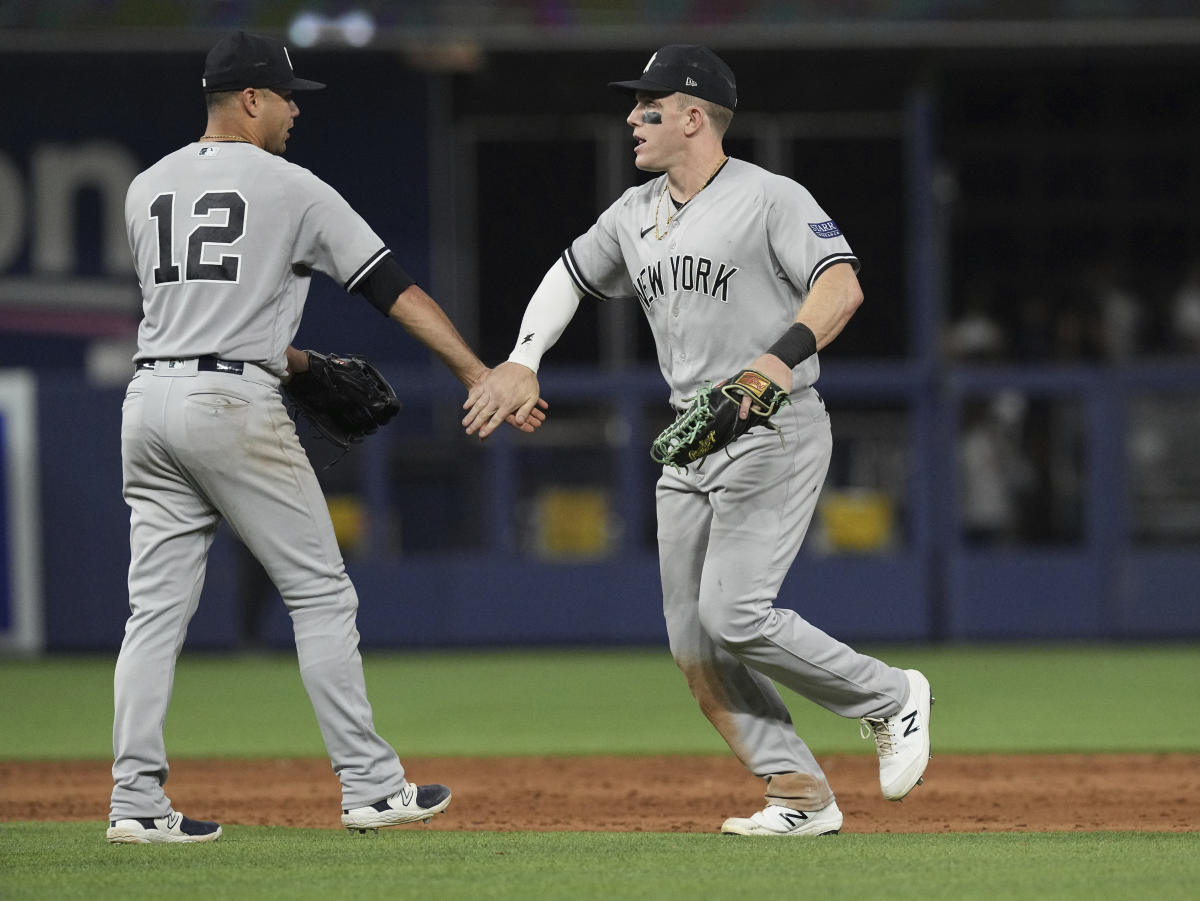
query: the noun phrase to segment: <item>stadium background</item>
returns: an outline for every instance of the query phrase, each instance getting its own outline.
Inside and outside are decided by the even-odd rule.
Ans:
[[[526,298],[558,251],[639,175],[632,165],[623,101],[603,85],[637,71],[660,43],[694,41],[712,45],[738,72],[740,104],[726,149],[799,179],[833,215],[862,258],[866,305],[824,359],[820,386],[834,416],[835,458],[816,524],[780,600],[846,640],[1137,639],[1200,635],[1200,289],[1198,19],[1185,3],[975,3],[931,3],[360,3],[376,26],[365,47],[348,4],[309,4],[311,48],[290,37],[297,67],[331,86],[303,103],[287,156],[335,185],[369,220],[490,364],[507,355]],[[126,613],[127,517],[119,492],[119,411],[139,309],[120,218],[125,184],[140,168],[200,134],[202,55],[224,29],[238,26],[288,37],[299,3],[7,3],[0,12],[0,73],[13,88],[0,97],[0,369],[2,648],[63,651],[116,649]],[[541,379],[553,416],[537,436],[498,435],[481,447],[458,428],[459,387],[409,339],[326,279],[317,279],[297,344],[373,356],[401,388],[406,411],[392,427],[321,473],[360,596],[363,644],[382,647],[662,643],[648,442],[669,416],[647,333],[635,304],[587,305],[550,357]],[[288,619],[258,567],[223,534],[188,643],[212,649],[289,645]],[[327,447],[311,446],[320,467],[334,458]]]

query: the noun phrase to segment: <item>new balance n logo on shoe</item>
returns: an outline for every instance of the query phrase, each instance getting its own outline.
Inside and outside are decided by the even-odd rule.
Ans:
[[[794,812],[784,813],[780,814],[780,818],[787,822],[789,829],[795,829],[803,822],[808,820],[807,815],[799,810]]]
[[[916,723],[916,718],[918,714],[918,710],[914,710],[910,713],[900,719],[907,724],[902,737],[907,737],[915,732],[919,731],[919,727]]]

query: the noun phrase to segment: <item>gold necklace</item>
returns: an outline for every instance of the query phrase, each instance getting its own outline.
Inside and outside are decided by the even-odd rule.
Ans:
[[[251,143],[250,141],[242,137],[231,135],[216,134],[212,135],[203,135],[198,141],[227,141],[247,143]]]
[[[662,234],[659,233],[658,225],[660,216],[662,201],[669,192],[669,178],[656,204],[655,221],[654,227],[656,240],[663,240],[669,232],[669,226],[682,209],[712,182],[716,175],[728,159],[727,155],[723,156],[703,185],[686,201],[677,209],[669,212]]]

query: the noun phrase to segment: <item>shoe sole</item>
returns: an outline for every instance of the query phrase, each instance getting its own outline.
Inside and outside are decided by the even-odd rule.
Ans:
[[[782,833],[770,831],[738,831],[722,827],[721,834],[725,835],[779,837],[796,837],[800,838],[813,837],[812,838],[830,835],[838,835],[841,829],[835,829],[822,832],[788,832]]]
[[[145,830],[134,831],[110,826],[106,836],[109,843],[120,844],[148,844],[171,843],[203,843],[215,841],[222,835],[221,828],[210,834],[201,836],[173,836],[150,833]],[[147,837],[148,834],[156,836],[152,838]]]
[[[444,812],[452,800],[452,796],[448,795],[443,801],[433,807],[418,812],[408,813],[400,811],[392,811],[391,815],[382,813],[368,821],[362,821],[351,823],[347,823],[344,816],[342,824],[352,835],[356,833],[360,835],[370,832],[377,834],[379,829],[393,826],[404,825],[420,821],[424,823],[430,822],[434,815]]]

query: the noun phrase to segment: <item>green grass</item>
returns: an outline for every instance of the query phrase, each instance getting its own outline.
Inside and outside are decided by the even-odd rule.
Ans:
[[[666,649],[365,653],[364,658],[376,725],[406,756],[623,753],[728,753],[723,743],[697,710]],[[1156,646],[1100,645],[865,648],[895,665],[920,667],[929,677],[938,700],[934,709],[935,745],[939,752],[1200,751],[1200,647],[1192,644]],[[292,654],[240,658],[184,651],[178,670],[166,737],[173,757],[232,756],[323,756],[324,750]],[[48,658],[34,661],[0,660],[0,759],[105,758],[111,753],[112,657]],[[799,731],[819,754],[873,751],[858,735],[857,725],[785,692]]]
[[[454,833],[408,828],[359,838],[337,831],[231,826],[214,846],[109,846],[98,823],[0,823],[0,898],[133,898],[201,895],[207,898],[669,899],[778,898],[856,899],[877,895],[896,901],[1126,898],[1191,899],[1200,883],[1200,833],[845,834],[835,838],[742,840],[710,834],[590,833]],[[437,755],[636,753],[729,753],[697,710],[665,649],[514,652],[368,653],[364,656],[376,724],[406,757]],[[935,691],[935,752],[1200,751],[1200,646],[1093,645],[863,648],[899,666],[923,668]],[[172,756],[323,756],[324,750],[292,656],[232,657],[185,652],[178,671],[166,735]],[[110,755],[112,657],[0,660],[0,759],[105,759]],[[819,754],[874,751],[858,738],[857,726],[786,693],[799,730]]]
[[[1115,898],[1191,899],[1200,876],[1200,836],[1194,834],[1094,833],[1090,834],[846,835],[822,839],[742,840],[714,835],[602,833],[453,833],[397,829],[366,837],[351,837],[342,832],[231,826],[220,842],[204,846],[110,846],[98,840],[95,824],[37,824],[0,826],[0,896],[7,898],[111,898],[188,897],[279,899],[335,898],[540,899],[700,899],[746,897],[854,899],[878,895],[893,901],[951,899],[1095,899],[1098,893]]]

